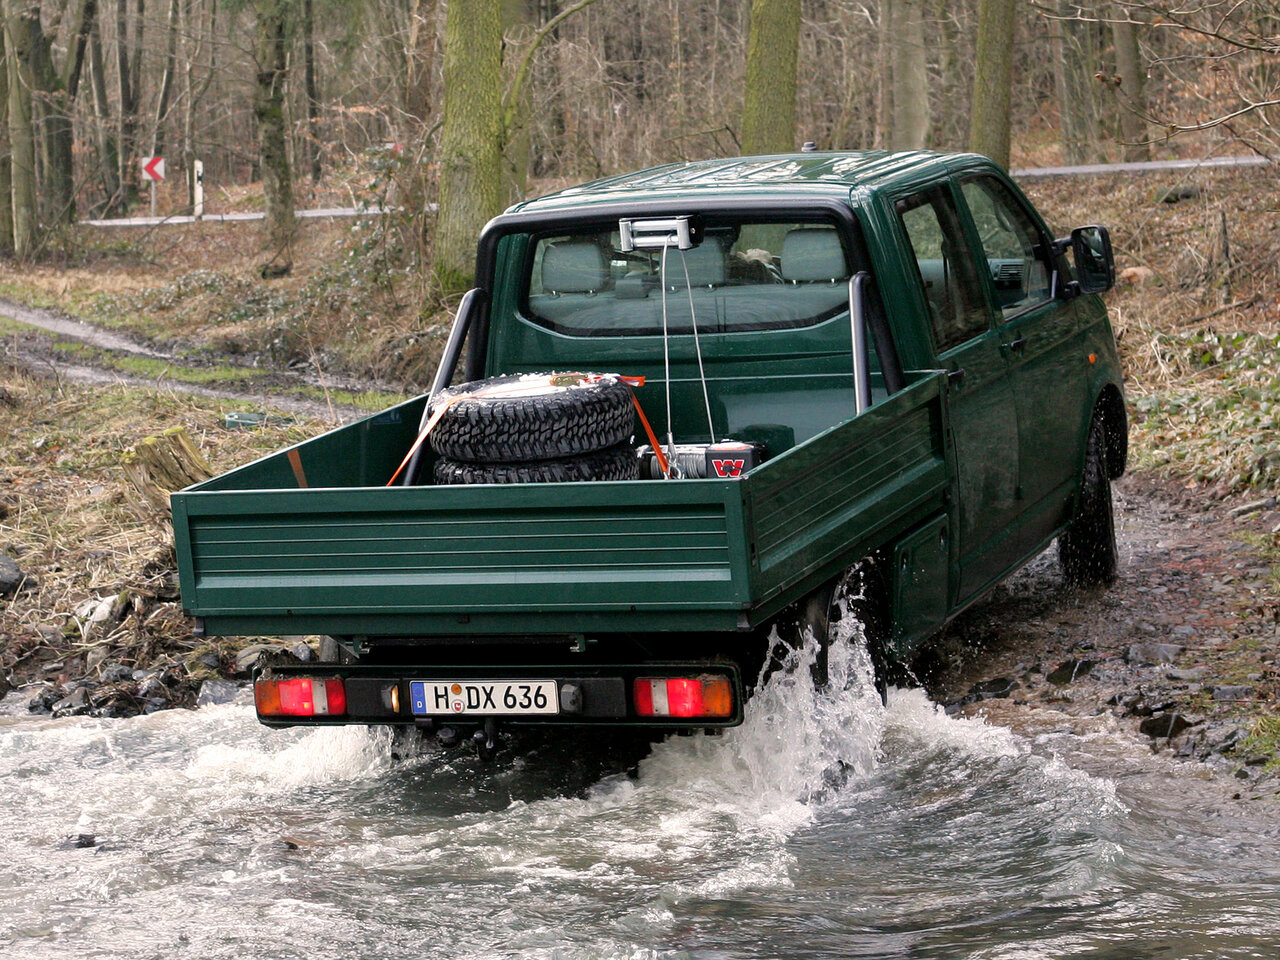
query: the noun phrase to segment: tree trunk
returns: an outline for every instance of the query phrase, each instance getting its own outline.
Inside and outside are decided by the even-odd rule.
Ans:
[[[880,0],[875,62],[877,85],[876,91],[873,147],[887,150],[892,134],[893,98],[893,57],[897,0]]]
[[[165,128],[177,65],[177,43],[179,23],[179,0],[170,0],[167,23],[167,42],[165,66],[157,101],[154,120],[154,129],[151,154],[155,156],[163,156],[165,148]]]
[[[134,29],[134,38],[130,39],[128,0],[116,0],[116,75],[119,110],[119,130],[117,138],[119,165],[119,176],[125,208],[132,207],[138,200],[138,179],[136,143],[138,98],[136,65],[141,56],[140,46],[142,27],[140,15]],[[130,49],[137,49],[138,53],[131,63]],[[141,13],[142,0],[137,1]]]
[[[415,218],[415,234],[424,251],[429,241],[427,231],[430,220],[426,211],[430,189],[430,167],[427,160],[430,155],[428,144],[431,122],[431,90],[436,36],[437,0],[413,0],[410,18],[408,41],[405,53],[405,81],[402,104],[407,126],[405,137],[413,166],[409,172],[408,201],[410,215]]]
[[[476,241],[483,225],[500,210],[502,197],[501,124],[501,0],[471,0],[449,4],[446,15],[444,54],[444,93],[438,219],[433,271],[447,289],[459,289],[469,284],[474,274]]]
[[[1128,7],[1118,6],[1113,11],[1112,31],[1115,49],[1116,77],[1118,84],[1115,89],[1119,114],[1119,133],[1123,146],[1122,159],[1127,162],[1150,160],[1150,150],[1144,116],[1146,112],[1145,93],[1145,68],[1142,64],[1138,43],[1137,24],[1131,20]]]
[[[304,140],[310,175],[313,184],[319,183],[322,173],[321,141],[319,135],[319,98],[315,59],[313,0],[303,0],[303,17],[302,21],[304,64],[304,81],[307,121]]]
[[[529,121],[532,109],[531,85],[522,82],[518,74],[509,80],[509,102],[504,114],[503,147],[505,191],[507,201],[513,203],[523,198],[527,192],[529,167],[532,149]],[[509,43],[518,50],[533,42],[535,32],[534,12],[527,0],[503,0],[504,45]]]
[[[970,123],[969,146],[972,151],[986,155],[1003,167],[1008,167],[1010,158],[1010,112],[1012,61],[1016,0],[980,0],[976,70],[974,82]]]
[[[743,155],[789,152],[795,149],[798,41],[801,16],[801,0],[752,0],[744,88],[744,105],[740,142]]]
[[[924,35],[924,13],[922,0],[893,0],[895,33],[891,39],[893,54],[893,110],[891,123],[890,142],[892,149],[907,150],[921,149],[927,146],[930,127],[929,84]]]
[[[280,257],[290,248],[295,232],[296,224],[285,114],[285,90],[287,75],[285,7],[287,0],[257,0],[256,78],[253,105],[258,127],[266,212],[266,231],[273,258]]]
[[[27,63],[30,55],[31,33],[27,28],[31,7],[20,4],[19,0],[5,0],[6,61],[9,100],[8,107],[8,121],[11,156],[13,234],[12,238],[14,254],[21,260],[33,254],[39,239],[36,172],[36,142],[30,92],[33,86]],[[38,16],[38,3],[34,9]]]
[[[12,157],[8,127],[9,107],[9,93],[8,72],[9,48],[4,30],[0,28],[0,255],[8,256],[14,253],[14,226],[12,184]]]
[[[1098,139],[1097,117],[1093,101],[1093,76],[1096,71],[1090,35],[1090,24],[1081,5],[1070,0],[1058,0],[1056,9],[1058,34],[1056,41],[1055,85],[1058,101],[1064,162],[1072,165],[1089,163],[1095,158]]]
[[[95,117],[94,123],[99,174],[106,199],[103,211],[108,213],[117,210],[122,204],[118,150],[112,131],[115,127],[111,113],[105,76],[100,30],[95,22],[90,36],[88,56]]]

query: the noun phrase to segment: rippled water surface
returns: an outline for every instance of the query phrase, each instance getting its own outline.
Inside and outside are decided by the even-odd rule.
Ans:
[[[750,704],[747,724],[720,737],[675,738],[656,746],[634,768],[616,744],[579,737],[533,740],[487,766],[468,754],[397,742],[386,732],[352,728],[280,732],[260,727],[248,703],[118,721],[32,719],[11,700],[0,705],[0,956],[7,958],[779,957],[1046,958],[1275,958],[1280,951],[1280,830],[1121,743],[1021,736],[975,721],[946,718],[918,692],[896,693],[885,710],[848,658],[833,654],[834,692],[819,696],[790,678],[777,678]],[[93,834],[98,846],[76,849],[67,838]]]

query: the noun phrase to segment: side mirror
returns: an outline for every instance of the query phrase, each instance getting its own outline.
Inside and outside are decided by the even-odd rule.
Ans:
[[[1081,293],[1103,293],[1115,285],[1116,273],[1112,246],[1107,228],[1099,225],[1076,227],[1071,233],[1070,242],[1076,271],[1078,288]]]

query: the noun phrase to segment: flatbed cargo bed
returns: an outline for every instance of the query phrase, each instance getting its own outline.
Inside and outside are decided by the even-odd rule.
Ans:
[[[935,506],[941,511],[948,475],[940,374],[918,374],[908,388],[735,478],[457,486],[384,486],[413,440],[426,398],[420,397],[173,495],[173,517],[185,604],[206,633],[222,635],[321,634],[365,638],[471,637],[553,633],[567,636],[649,631],[726,633],[751,630]]]

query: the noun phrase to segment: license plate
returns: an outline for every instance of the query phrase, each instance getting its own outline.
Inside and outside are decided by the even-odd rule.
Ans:
[[[493,716],[533,715],[555,715],[559,713],[557,682],[552,680],[421,680],[410,682],[411,711],[415,715],[470,715]]]

